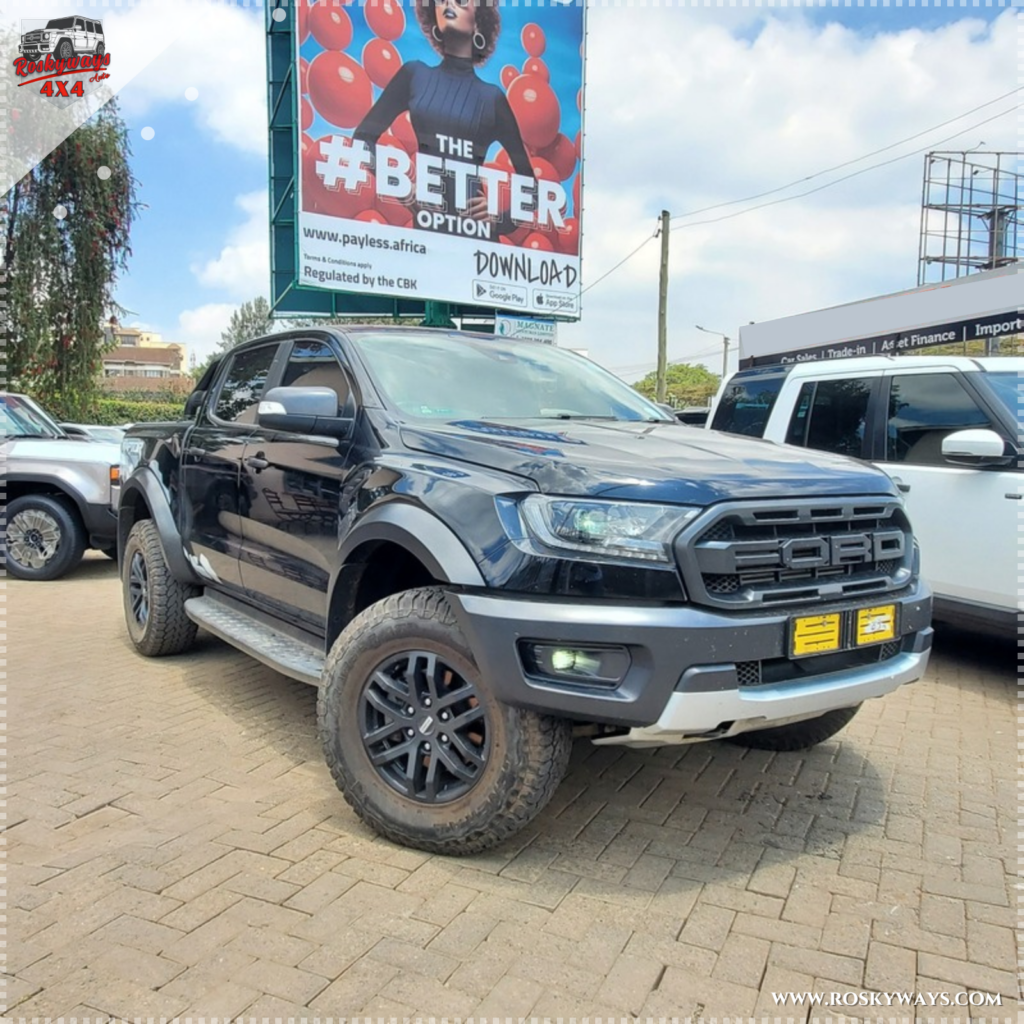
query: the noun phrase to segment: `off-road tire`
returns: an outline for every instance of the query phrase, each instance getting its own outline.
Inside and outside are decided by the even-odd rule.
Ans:
[[[152,520],[141,520],[133,526],[126,541],[121,573],[124,610],[129,637],[138,651],[149,658],[181,653],[189,649],[194,642],[198,627],[186,614],[183,604],[200,593],[199,588],[179,582],[172,574],[166,562],[157,529]],[[143,589],[146,602],[146,613],[143,619],[133,609],[132,579]],[[144,580],[139,580],[136,556],[140,557],[144,572]]]
[[[852,707],[835,710],[814,718],[773,728],[742,733],[728,738],[729,742],[749,748],[784,752],[808,749],[830,738],[847,725],[860,708],[859,704]]]
[[[47,495],[26,495],[10,501],[3,515],[3,540],[7,571],[15,578],[36,581],[48,581],[60,578],[76,567],[82,559],[85,548],[85,532],[77,513],[68,501]],[[17,559],[17,555],[7,548],[7,526],[19,517],[36,511],[57,526],[57,545],[52,555],[39,568],[24,564]]]
[[[62,39],[54,52],[57,59],[67,61],[74,57],[75,53],[73,45],[68,39]]]
[[[318,726],[325,757],[336,784],[359,817],[374,830],[396,843],[440,854],[467,855],[489,849],[519,831],[546,806],[565,774],[571,750],[571,727],[566,721],[499,703],[489,682],[481,675],[444,594],[437,588],[405,591],[377,603],[356,617],[333,645],[325,665],[318,700]],[[411,650],[432,653],[471,684],[483,710],[490,752],[477,780],[467,792],[444,803],[424,803],[397,791],[377,772],[364,745],[359,713],[365,688],[379,667]]]
[[[94,56],[98,57],[102,57],[105,53],[105,48],[104,43],[101,42],[97,44],[94,52]]]

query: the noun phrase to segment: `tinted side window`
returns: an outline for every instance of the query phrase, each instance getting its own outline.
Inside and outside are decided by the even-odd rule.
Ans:
[[[250,424],[255,424],[258,405],[270,369],[277,351],[277,344],[267,345],[237,353],[232,357],[224,382],[220,389],[215,412],[216,417],[221,420]]]
[[[738,376],[725,388],[711,424],[711,429],[758,437],[763,436],[770,414],[786,376],[776,371],[768,375],[752,374],[748,376]]]
[[[339,410],[344,406],[350,390],[347,378],[332,350],[324,341],[297,341],[293,346],[280,386],[294,386],[307,387],[318,386],[331,388],[338,394]]]
[[[941,454],[941,442],[948,434],[961,429],[991,427],[990,420],[956,377],[949,373],[896,376],[892,378],[889,402],[886,449],[887,461],[927,465],[947,465]]]
[[[787,437],[788,442],[823,451],[860,458],[864,455],[865,424],[872,383],[865,379],[843,379],[804,384]]]

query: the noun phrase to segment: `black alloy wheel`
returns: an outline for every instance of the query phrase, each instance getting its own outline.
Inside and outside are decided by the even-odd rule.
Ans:
[[[132,555],[128,571],[128,604],[130,613],[136,625],[143,630],[148,622],[150,613],[149,600],[149,579],[145,558],[141,550],[135,550]]]
[[[489,756],[489,733],[485,712],[474,684],[463,677],[434,652],[415,650],[392,656],[373,671],[362,692],[360,702],[360,733],[367,756],[381,778],[401,795],[413,800],[430,804],[446,803],[467,794],[478,782]]]

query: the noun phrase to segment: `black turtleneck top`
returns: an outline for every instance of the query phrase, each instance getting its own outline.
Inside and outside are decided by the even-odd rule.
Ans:
[[[489,148],[495,141],[504,147],[517,173],[532,177],[533,172],[517,123],[503,91],[477,77],[471,59],[446,55],[440,65],[431,67],[417,60],[403,64],[352,136],[373,146],[399,115],[408,109],[420,152],[440,156],[454,157],[479,166],[486,162]],[[446,142],[443,151],[439,135],[455,140],[461,149]],[[472,144],[472,156],[466,155],[465,142]]]

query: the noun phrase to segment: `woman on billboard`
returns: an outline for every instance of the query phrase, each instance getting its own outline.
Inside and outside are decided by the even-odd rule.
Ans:
[[[417,0],[415,7],[421,30],[442,59],[435,67],[416,60],[403,64],[352,135],[372,147],[402,113],[408,110],[420,153],[457,159],[480,166],[486,162],[489,149],[495,141],[504,148],[516,173],[532,178],[533,170],[516,120],[503,90],[478,78],[476,69],[493,55],[502,26],[496,0]],[[477,181],[466,212],[472,217],[485,218],[487,202]],[[446,175],[444,191],[448,212],[453,214],[451,194],[452,178]]]

